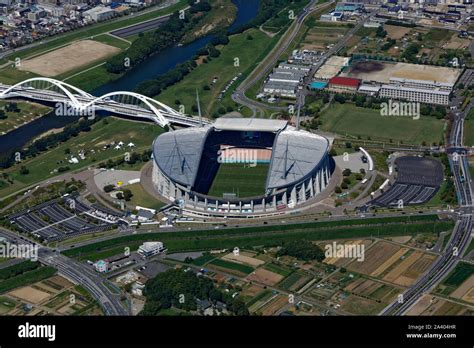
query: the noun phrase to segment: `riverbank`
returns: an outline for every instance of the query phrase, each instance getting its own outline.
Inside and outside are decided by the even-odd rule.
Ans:
[[[35,103],[23,101],[10,100],[8,101],[0,101],[0,111],[4,116],[0,117],[0,134],[4,135],[32,121],[42,117],[51,112],[52,110],[51,108]],[[8,106],[13,104],[17,106],[17,111],[8,111]]]

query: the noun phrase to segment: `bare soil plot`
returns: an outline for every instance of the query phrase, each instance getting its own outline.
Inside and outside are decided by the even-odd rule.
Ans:
[[[384,25],[384,30],[387,31],[387,35],[391,38],[397,40],[401,39],[404,36],[411,31],[411,28],[405,27],[388,25]]]
[[[438,315],[461,315],[465,314],[468,310],[468,308],[459,304],[454,303],[440,298],[429,295],[424,295],[407,313],[407,315],[425,315],[429,316]]]
[[[386,275],[383,279],[390,282],[403,286],[408,286],[412,285],[417,278],[423,273],[436,258],[434,255],[426,254],[419,251],[415,251],[410,255],[408,256]]]
[[[227,261],[232,261],[243,264],[247,264],[251,266],[256,267],[265,263],[264,261],[254,258],[243,252],[241,252],[237,255],[236,256],[233,252],[223,256],[222,259],[229,260]]]
[[[465,49],[470,46],[469,45],[470,43],[468,39],[465,39],[459,38],[457,33],[454,33],[453,35],[446,46],[445,45],[445,49]]]
[[[12,291],[7,294],[14,297],[15,297],[21,300],[24,300],[31,303],[36,304],[40,303],[47,299],[52,295],[48,293],[34,288],[30,286],[26,286],[28,287],[23,287]]]
[[[399,246],[386,242],[381,241],[376,243],[369,249],[365,251],[365,257],[364,261],[360,261],[356,260],[351,263],[348,267],[348,269],[356,272],[370,275],[370,274],[376,270],[396,253],[400,250]]]
[[[379,276],[383,273],[391,266],[401,258],[409,249],[407,248],[401,248],[387,260],[375,270],[375,271],[370,274],[375,277]]]
[[[265,316],[270,316],[274,314],[281,308],[287,304],[288,304],[288,298],[285,296],[279,295],[274,298],[273,298],[257,310],[257,313],[261,314]]]
[[[450,294],[451,297],[458,298],[471,303],[474,303],[474,275],[472,275],[467,279],[454,291]]]
[[[284,277],[285,276],[270,271],[262,268],[259,268],[253,273],[249,276],[246,278],[250,281],[253,281],[272,286],[276,284],[281,281]]]
[[[119,48],[96,41],[90,40],[81,40],[64,47],[52,51],[34,58],[22,61],[19,70],[32,72],[36,74],[48,77],[53,77],[79,68],[104,59],[120,52]]]

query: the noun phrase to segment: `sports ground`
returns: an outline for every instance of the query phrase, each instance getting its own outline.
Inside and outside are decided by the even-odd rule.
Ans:
[[[239,197],[251,197],[263,195],[265,190],[265,183],[269,165],[265,163],[258,164],[254,167],[241,163],[227,163],[219,165],[220,167],[213,182],[208,194],[215,197],[221,197],[225,193],[234,193]]]

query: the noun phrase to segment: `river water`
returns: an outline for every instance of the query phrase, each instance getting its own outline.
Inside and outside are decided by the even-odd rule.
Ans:
[[[213,35],[208,35],[183,46],[176,46],[168,48],[150,57],[145,61],[129,71],[119,79],[110,82],[92,91],[92,94],[98,96],[115,91],[131,91],[135,89],[140,82],[145,81],[165,73],[177,65],[186,61],[195,56],[199,49],[207,45],[212,39]],[[0,137],[0,152],[4,152],[21,149],[27,143],[32,139],[49,130],[62,127],[78,119],[74,117],[58,117],[51,113]],[[236,19],[228,30],[231,33],[241,26],[252,20],[257,14],[260,0],[231,0],[237,6],[238,10]]]

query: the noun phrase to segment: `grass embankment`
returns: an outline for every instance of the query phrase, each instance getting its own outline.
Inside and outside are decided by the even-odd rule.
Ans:
[[[19,102],[15,101],[14,103],[16,103],[18,108],[17,112],[10,111],[6,111],[5,107],[12,102],[0,101],[0,110],[4,110],[6,117],[5,119],[0,119],[0,135],[8,132],[13,130],[19,126],[29,122],[34,119],[42,116],[48,113],[52,110],[51,108],[34,103],[28,102]]]
[[[218,230],[205,230],[170,232],[164,232],[141,234],[116,238],[65,251],[65,255],[82,259],[94,259],[106,258],[122,252],[125,246],[136,249],[142,242],[156,240],[163,241],[170,252],[187,251],[198,251],[239,247],[240,248],[250,248],[256,246],[266,246],[279,245],[283,242],[296,239],[319,240],[326,240],[350,238],[398,236],[403,235],[415,235],[421,233],[437,233],[452,229],[453,225],[452,221],[441,221],[434,215],[432,216],[400,217],[320,222],[257,227],[233,228]]]
[[[192,113],[193,105],[196,105],[196,88],[199,92],[203,115],[209,117],[213,115],[221,108],[225,112],[229,106],[233,108],[236,106],[231,99],[232,92],[258,64],[268,53],[272,46],[276,41],[270,38],[264,33],[256,29],[249,29],[243,33],[230,36],[230,42],[225,46],[220,48],[221,52],[220,56],[216,58],[212,58],[208,63],[202,63],[189,74],[181,81],[176,84],[165,89],[156,99],[169,105],[174,105],[179,104],[184,105],[186,113]],[[238,78],[231,86],[220,102],[218,99],[219,95],[230,82],[236,77]],[[215,84],[211,83],[216,79]]]
[[[157,136],[164,130],[156,124],[129,121],[127,120],[109,117],[106,122],[103,120],[99,121],[93,125],[91,131],[84,133],[72,138],[56,147],[41,154],[33,158],[29,158],[10,168],[4,171],[14,180],[14,184],[9,184],[0,189],[0,197],[4,197],[26,187],[58,175],[58,168],[63,167],[70,167],[63,173],[89,167],[88,166],[113,158],[123,156],[127,152],[133,151],[125,146],[120,150],[114,150],[112,146],[108,149],[103,149],[104,145],[121,141],[127,144],[132,141],[135,145],[134,151],[140,153],[150,148],[150,145]],[[69,163],[68,161],[72,155],[79,159],[78,154],[80,151],[84,151],[86,155],[84,160],[79,160],[78,164]],[[29,171],[27,175],[20,174],[20,170],[21,166],[25,166]],[[70,150],[71,154],[66,156],[67,150]]]

